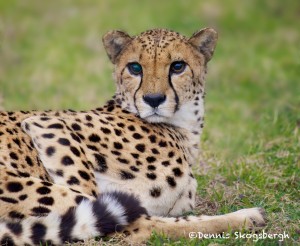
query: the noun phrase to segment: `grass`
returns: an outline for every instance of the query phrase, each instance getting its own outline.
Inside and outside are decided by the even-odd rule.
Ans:
[[[285,246],[299,243],[299,224],[300,130],[300,45],[299,19],[300,3],[292,0],[244,1],[231,0],[227,1],[216,0],[208,1],[121,1],[61,1],[13,0],[0,2],[0,102],[0,106],[8,110],[62,108],[84,109],[99,106],[113,94],[114,86],[111,77],[112,68],[101,45],[101,36],[109,29],[122,29],[134,34],[153,27],[163,27],[176,30],[188,36],[198,29],[207,26],[215,27],[220,35],[219,41],[215,55],[209,66],[209,71],[207,80],[206,125],[202,141],[203,152],[199,162],[196,166],[198,183],[198,207],[196,213],[217,214],[234,211],[241,208],[257,206],[265,208],[269,220],[266,231],[270,233],[288,233],[290,237],[284,241]],[[278,239],[264,239],[255,243],[250,239],[208,239],[200,241],[182,239],[171,242],[159,235],[153,235],[147,245],[207,245],[211,244],[238,245],[279,245]]]

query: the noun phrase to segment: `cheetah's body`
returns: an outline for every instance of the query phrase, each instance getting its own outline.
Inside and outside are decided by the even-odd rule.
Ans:
[[[131,240],[138,241],[146,238],[153,229],[164,232],[171,236],[183,235],[190,230],[202,230],[214,233],[226,230],[229,224],[235,229],[240,228],[245,221],[251,225],[250,217],[258,222],[264,222],[257,208],[218,217],[191,217],[187,219],[172,219],[154,216],[178,216],[193,209],[195,202],[196,184],[191,168],[198,154],[198,142],[203,124],[204,75],[206,71],[206,64],[211,57],[217,35],[210,29],[204,29],[188,39],[176,33],[163,30],[153,30],[132,38],[126,34],[118,31],[109,33],[104,37],[104,44],[110,58],[116,65],[115,74],[118,89],[114,98],[103,107],[88,111],[77,112],[73,111],[17,112],[1,112],[0,133],[0,237],[5,242],[36,244],[41,241],[51,240],[51,243],[60,244],[66,240],[83,239],[122,230],[124,226],[131,232]]]

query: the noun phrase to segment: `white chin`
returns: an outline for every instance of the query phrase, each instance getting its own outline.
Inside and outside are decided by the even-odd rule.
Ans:
[[[153,115],[149,116],[144,118],[144,119],[149,122],[152,123],[162,123],[167,121],[166,117],[161,116],[157,115]]]

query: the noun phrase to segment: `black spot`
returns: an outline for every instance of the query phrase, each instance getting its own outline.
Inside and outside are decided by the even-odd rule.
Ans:
[[[173,168],[172,170],[175,176],[177,177],[181,177],[183,173],[180,169],[181,168]]]
[[[159,146],[162,147],[166,147],[167,146],[167,142],[162,140],[159,142]]]
[[[69,189],[76,193],[81,193],[81,192],[75,189],[71,188]]]
[[[81,140],[85,140],[85,137],[81,134],[77,132],[76,134]]]
[[[138,172],[140,170],[138,168],[134,166],[130,166],[130,169],[135,172]]]
[[[79,143],[81,143],[81,140],[76,134],[72,133],[70,134],[73,139],[74,140]]]
[[[31,230],[31,239],[35,245],[40,245],[40,242],[43,241],[46,234],[47,230],[46,226],[41,223],[36,223],[32,225]]]
[[[52,146],[48,147],[47,146],[46,152],[47,156],[51,157],[55,152],[55,148]]]
[[[123,147],[123,145],[122,144],[118,142],[114,142],[114,148],[118,149],[122,149]]]
[[[160,153],[157,149],[153,148],[151,150],[153,154],[160,154]]]
[[[111,153],[117,156],[120,156],[122,154],[118,151],[113,151],[112,149]]]
[[[93,118],[89,115],[86,115],[85,117],[87,121],[91,121],[92,119]]]
[[[80,182],[75,176],[71,176],[67,182],[69,185],[79,185],[80,183]]]
[[[41,184],[45,185],[43,186],[48,186],[49,187],[53,186],[53,184],[49,182],[45,181],[42,181]]]
[[[144,137],[138,133],[134,133],[132,136],[133,136],[133,138],[137,139],[141,139]]]
[[[50,193],[51,191],[48,187],[44,186],[42,187],[41,187],[36,190],[37,192],[38,193],[42,195],[45,195]]]
[[[192,192],[190,190],[188,194],[189,199],[192,199]]]
[[[70,149],[73,154],[78,157],[80,157],[80,152],[79,151],[76,147],[72,146],[71,145]]]
[[[41,197],[43,198],[39,198],[38,201],[40,204],[46,205],[50,206],[54,204],[54,199],[51,197]]]
[[[139,158],[139,154],[133,153],[130,154],[136,159]]]
[[[10,213],[8,214],[10,218],[15,219],[24,219],[25,217],[25,215],[16,211],[10,211],[12,212],[8,212]]]
[[[81,126],[79,124],[75,123],[74,122],[71,126],[74,131],[81,131]]]
[[[37,206],[39,207],[34,207],[30,210],[34,213],[33,216],[42,216],[51,212],[50,209],[47,208],[42,206]]]
[[[47,127],[50,129],[63,129],[63,125],[59,123],[53,123],[55,124],[51,124]]]
[[[103,127],[101,127],[100,130],[105,134],[111,134],[111,130],[107,128]]]
[[[112,105],[108,107],[107,106],[107,111],[110,112],[112,112],[113,111],[115,107]]]
[[[141,161],[137,160],[136,161],[136,165],[139,166],[143,165]]]
[[[122,138],[122,140],[124,143],[128,143],[130,141],[126,138]]]
[[[9,171],[8,172],[7,170],[6,174],[13,177],[17,177],[19,176],[14,173]],[[11,165],[14,167],[14,166],[12,163]],[[16,164],[15,163],[15,165],[16,165]]]
[[[11,236],[5,235],[1,238],[0,245],[14,246],[16,245],[12,238],[10,237]]]
[[[121,122],[117,123],[117,126],[121,127],[119,128],[124,128],[125,124]]]
[[[92,142],[99,142],[101,140],[99,136],[96,134],[92,134],[89,136],[89,140]]]
[[[16,153],[12,152],[10,152],[10,157],[15,160],[18,160],[19,159]]]
[[[83,160],[81,160],[82,164],[84,165],[86,169],[90,169],[90,165],[89,167],[90,162],[87,162]]]
[[[92,123],[88,122],[89,123],[85,123],[85,125],[91,128],[95,127],[94,126]]]
[[[73,165],[74,163],[73,159],[72,158],[68,156],[64,156],[63,158],[62,156],[61,163],[66,166]]]
[[[135,127],[133,125],[129,125],[131,126],[128,126],[128,129],[131,131],[135,131]]]
[[[142,131],[146,133],[149,133],[150,131],[147,127],[143,126],[141,126]]]
[[[182,159],[179,157],[176,161],[177,163],[182,164]]]
[[[60,145],[69,146],[70,145],[70,141],[68,139],[64,138],[59,138],[58,141],[58,143],[62,144]]]
[[[23,201],[24,200],[28,198],[29,197],[25,194],[19,196],[19,200]]]
[[[15,143],[16,145],[17,143],[18,147],[21,147],[20,143],[21,144],[19,139],[17,138],[13,139],[13,140]]]
[[[146,158],[146,159],[148,163],[152,163],[156,161],[156,158],[154,156],[150,156]]]
[[[15,204],[19,202],[15,199],[7,197],[0,197],[0,201],[1,200],[5,202]]]
[[[44,138],[51,139],[55,137],[56,136],[52,133],[44,133],[46,134],[42,134],[43,139]]]
[[[124,164],[129,164],[129,160],[122,158],[117,158],[118,161]]]
[[[77,195],[75,199],[76,204],[79,204],[82,200],[87,199],[85,197],[81,195]]]
[[[18,169],[18,165],[17,164],[12,162],[11,164],[10,162],[11,167],[15,168],[13,169]],[[6,173],[11,176],[17,177],[17,175],[13,173],[9,172]]]
[[[175,155],[173,151],[171,151],[168,153],[168,157],[171,158]]]
[[[156,143],[156,136],[155,135],[151,135],[148,137],[151,142],[152,143]]]
[[[99,154],[94,154],[95,159],[98,165],[97,171],[98,171],[102,173],[107,172],[105,171],[109,168],[108,167],[106,163],[106,160],[104,156]]]
[[[88,148],[96,152],[100,151],[98,149],[98,148],[94,145],[87,145]]]
[[[163,160],[162,165],[166,167],[170,165],[170,162],[168,161],[164,161]]]
[[[131,173],[123,170],[120,172],[121,179],[126,180],[130,179],[134,179],[135,177],[136,176]]]
[[[102,124],[107,125],[108,125],[108,122],[101,119],[99,120]]]
[[[157,176],[156,175],[155,173],[147,173],[146,175],[149,179],[154,180],[155,180]]]
[[[42,128],[44,127],[36,122],[35,122],[32,124],[40,128]]]
[[[137,150],[143,153],[144,151],[145,153],[145,145],[143,144],[138,144],[135,146]]]
[[[8,182],[6,188],[7,188],[9,192],[18,192],[22,190],[23,190],[23,185],[21,183],[17,182]]]
[[[63,177],[63,171],[62,170],[58,170],[54,173],[57,173],[55,174],[61,177]]]
[[[147,169],[148,167],[148,171],[149,169],[151,171],[156,170],[156,167],[153,165],[148,165]]]
[[[96,199],[98,195],[98,193],[94,190],[92,190],[92,194]]]
[[[28,186],[30,186],[34,184],[34,182],[32,181],[27,181],[26,184]]]
[[[115,133],[117,136],[121,136],[122,135],[122,131],[118,129],[114,129]]]
[[[26,177],[26,178],[30,177],[30,174],[26,172],[17,171],[18,175],[21,177]]]
[[[176,186],[176,182],[174,178],[169,176],[167,176],[167,179],[166,179],[168,183],[171,187],[175,187]]]
[[[80,170],[78,172],[80,176],[81,177],[86,180],[88,180],[86,181],[90,180],[90,176],[87,172]]]
[[[150,194],[151,196],[156,198],[160,196],[161,194],[161,189],[156,187],[154,189],[153,187],[150,191]]]
[[[27,155],[25,159],[26,161],[29,166],[33,166],[33,163],[30,157],[28,156]]]
[[[51,119],[48,117],[41,117],[40,120],[43,121],[47,121]]]

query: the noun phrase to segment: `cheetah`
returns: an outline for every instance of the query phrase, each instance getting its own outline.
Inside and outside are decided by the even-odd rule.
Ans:
[[[148,239],[153,231],[164,234],[171,238],[188,237],[189,232],[218,233],[245,228],[258,228],[264,226],[265,222],[263,210],[259,208],[244,209],[228,214],[213,216],[182,216],[186,212],[191,211],[195,206],[197,183],[193,175],[192,167],[199,153],[199,141],[204,122],[204,82],[208,63],[212,57],[217,41],[217,32],[210,28],[205,28],[195,33],[189,38],[178,33],[164,29],[153,29],[133,37],[122,31],[109,31],[103,38],[103,43],[110,60],[114,65],[115,94],[104,106],[86,111],[65,110],[61,111],[34,111],[0,112],[0,244],[17,245],[34,245],[38,244],[59,245],[65,243],[118,233],[124,234],[129,243],[139,243]]]

